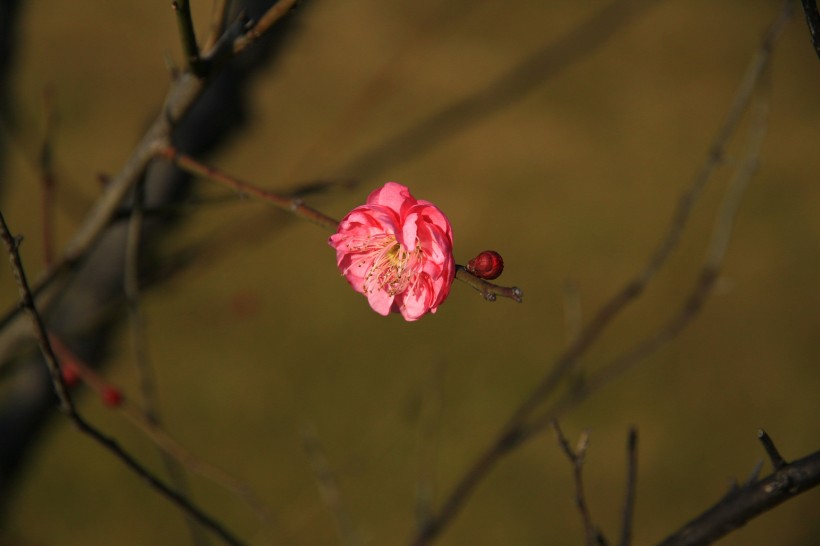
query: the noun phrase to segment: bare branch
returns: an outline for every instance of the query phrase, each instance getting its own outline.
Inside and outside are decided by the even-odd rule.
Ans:
[[[743,525],[752,519],[790,499],[820,484],[820,451],[793,462],[784,465],[765,478],[733,490],[720,501],[661,542],[658,546],[697,546],[710,544]]]
[[[116,410],[128,420],[164,453],[176,460],[190,471],[230,491],[253,511],[260,522],[271,528],[275,527],[276,519],[271,508],[262,501],[259,496],[248,484],[229,474],[221,468],[201,459],[181,444],[164,429],[147,419],[142,409],[133,404],[128,396],[123,396],[122,403],[116,406]],[[56,336],[50,333],[48,338],[61,363],[69,361],[77,367],[77,371],[84,382],[102,396],[105,390],[111,387],[95,371]]]
[[[219,39],[226,27],[230,3],[226,0],[215,0],[213,4],[211,17],[210,30],[203,46],[203,51],[210,51]]]
[[[144,134],[119,172],[108,181],[103,192],[66,246],[62,255],[31,288],[32,294],[40,307],[45,308],[60,290],[56,282],[66,280],[66,274],[76,269],[80,261],[100,238],[116,213],[124,198],[160,151],[170,145],[171,132],[204,92],[207,82],[190,72],[184,72],[172,81],[161,110]],[[20,309],[12,308],[0,320],[0,355],[5,354],[19,338],[19,329],[12,323],[18,320]],[[294,5],[295,0],[281,0],[274,4],[256,26],[254,36],[259,37]],[[214,60],[213,55],[223,55],[216,46],[206,60],[211,64]],[[233,54],[232,46],[227,53],[228,57]],[[246,40],[245,46],[250,45],[254,40]]]
[[[273,24],[284,16],[297,4],[299,0],[278,0],[275,4],[268,9],[265,14],[242,35],[233,42],[233,52],[238,53],[244,50],[263,35]]]
[[[44,323],[36,308],[35,302],[23,267],[19,252],[19,247],[22,242],[22,238],[13,236],[10,231],[1,212],[0,213],[0,235],[5,245],[11,264],[12,270],[19,293],[19,307],[28,314],[31,322],[31,328],[43,351],[46,362],[51,378],[53,388],[61,411],[71,417],[76,416],[76,410],[70,397],[57,360],[51,348]]]
[[[502,457],[549,425],[562,408],[556,405],[528,424],[534,413],[575,367],[610,324],[627,306],[638,298],[677,245],[695,204],[723,157],[730,138],[734,135],[769,62],[774,44],[784,28],[790,13],[787,1],[766,33],[740,85],[734,100],[703,165],[692,184],[681,199],[669,227],[659,245],[642,270],[599,309],[574,342],[555,361],[551,369],[534,388],[532,392],[516,409],[495,438],[458,480],[435,517],[429,521],[427,526],[416,534],[411,543],[416,546],[430,543],[461,509],[477,486]],[[709,293],[717,274],[712,264],[706,264],[693,291],[678,314],[655,336],[642,343],[630,354],[617,361],[616,367],[622,366],[624,360],[631,362],[643,357],[676,334],[695,316]],[[753,168],[740,169],[737,177],[750,176]],[[581,392],[570,397],[570,403],[576,402],[586,395]],[[709,254],[714,257],[719,255],[715,250]]]
[[[143,173],[160,148],[168,142],[172,127],[195,101],[204,88],[202,82],[193,77],[183,74],[176,81],[169,92],[163,111],[155,120],[118,174],[110,180],[79,228],[67,245],[61,257],[31,288],[32,296],[41,308],[45,308],[59,290],[59,286],[54,286],[57,280],[66,280],[66,274],[75,269],[82,258],[100,237],[117,211],[123,199]],[[7,328],[13,322],[19,319],[20,308],[12,308],[0,321],[0,353],[9,349],[10,341],[6,338],[15,332],[16,328]]]
[[[631,542],[636,493],[637,473],[638,466],[637,457],[637,453],[638,433],[636,427],[631,427],[628,434],[627,447],[627,479],[623,512],[622,519],[622,528],[620,546],[629,546]]]
[[[578,337],[581,331],[583,322],[582,318],[583,314],[581,298],[578,285],[575,281],[569,279],[564,283],[563,290],[563,304],[565,327],[565,337],[567,346],[571,346]]]
[[[422,387],[417,434],[417,475],[415,491],[415,509],[417,526],[421,528],[425,525],[433,512],[433,503],[436,493],[437,483],[435,470],[440,444],[440,426],[444,400],[443,385],[444,363],[439,361],[435,363],[428,379]]]
[[[487,301],[493,302],[499,296],[511,299],[519,303],[523,302],[523,291],[516,286],[506,287],[498,285],[477,277],[471,273],[463,266],[457,264],[456,269],[456,278],[461,281],[466,283],[482,294]]]
[[[143,229],[144,181],[140,181],[135,185],[132,208],[127,230],[125,260],[123,276],[124,293],[128,310],[134,364],[140,381],[144,418],[156,427],[160,428],[159,404],[155,386],[154,375],[147,348],[147,337],[145,327],[145,319],[140,307],[139,266],[140,262],[141,234]],[[160,454],[168,476],[177,491],[190,498],[186,477],[180,464],[166,452],[160,450]],[[185,518],[193,544],[204,546],[208,541],[194,518],[187,515]]]
[[[758,437],[762,444],[770,460],[775,471],[779,470],[788,464],[780,454],[771,438],[763,429],[758,429]]]
[[[820,58],[820,12],[818,9],[816,0],[801,0],[802,6],[808,26],[812,43],[819,58]]]
[[[583,481],[583,466],[585,459],[585,454],[588,447],[589,434],[584,430],[578,441],[576,450],[573,450],[563,433],[557,421],[552,421],[551,425],[556,434],[559,445],[573,467],[573,474],[576,494],[575,501],[583,523],[585,535],[586,546],[604,546],[608,543],[599,528],[594,524],[586,502]]]
[[[101,432],[84,419],[77,411],[70,397],[43,321],[36,307],[33,295],[28,283],[19,253],[20,239],[13,237],[1,212],[0,214],[0,235],[5,245],[11,261],[13,273],[20,293],[20,303],[31,319],[32,325],[50,373],[61,411],[66,414],[79,430],[89,436],[107,450],[162,495],[228,544],[240,546],[242,543],[220,523],[192,503],[185,497],[165,484],[115,441]]]
[[[363,544],[346,509],[342,502],[339,486],[335,475],[332,471],[314,430],[307,426],[302,429],[303,446],[307,457],[313,470],[316,483],[326,507],[333,516],[336,524],[340,542],[345,546],[357,546]]]
[[[321,227],[329,231],[337,231],[338,221],[305,204],[302,199],[289,197],[266,190],[258,186],[238,179],[218,169],[204,164],[168,145],[159,153],[181,169],[219,183],[245,195],[250,195],[267,202],[282,210]],[[487,301],[495,301],[498,296],[509,298],[520,303],[523,299],[523,291],[517,287],[504,287],[479,278],[468,272],[464,266],[456,265],[456,278],[468,284],[481,293]]]
[[[56,115],[54,103],[53,90],[48,86],[43,93],[43,111],[45,123],[39,157],[39,167],[42,190],[42,207],[43,247],[44,264],[46,268],[50,267],[53,261],[54,247],[54,196],[56,181],[53,162],[53,152]]]
[[[155,424],[159,423],[157,404],[155,397],[155,388],[153,374],[148,356],[144,317],[140,308],[139,263],[143,217],[144,195],[144,183],[136,183],[131,212],[129,220],[126,241],[125,264],[123,276],[124,293],[128,309],[133,356],[134,362],[140,382],[140,386],[146,419]]]
[[[675,313],[654,332],[639,342],[631,349],[616,357],[567,393],[564,398],[531,422],[526,429],[526,436],[535,434],[568,409],[609,383],[671,341],[697,317],[711,293],[720,271],[727,251],[734,220],[742,198],[757,169],[763,141],[766,133],[768,110],[766,100],[761,99],[753,110],[746,150],[730,182],[716,218],[705,260],[692,289]]]
[[[190,173],[195,174],[224,185],[242,194],[250,195],[265,201],[284,211],[288,212],[317,225],[329,231],[335,231],[338,225],[338,221],[304,204],[301,199],[286,197],[240,180],[225,173],[213,167],[205,165],[171,147],[165,147],[160,154],[182,169]]]
[[[205,75],[202,70],[203,66],[201,62],[192,16],[188,0],[173,0],[172,7],[175,11],[182,49],[185,56],[187,65],[190,71],[196,76],[201,77]]]
[[[392,54],[359,90],[357,96],[347,103],[342,113],[326,127],[300,155],[287,172],[303,172],[308,165],[315,164],[318,158],[327,158],[329,151],[338,149],[336,143],[344,141],[348,135],[365,130],[364,123],[368,115],[378,110],[379,105],[392,96],[399,86],[397,75],[407,77],[417,65],[426,61],[431,52],[430,48],[431,42],[443,40],[444,36],[458,27],[458,21],[468,20],[471,13],[488,2],[472,0],[452,0],[440,4],[420,21],[414,22],[412,35],[401,43]]]
[[[545,81],[578,62],[607,44],[614,35],[647,11],[657,0],[612,0],[582,23],[538,49],[482,88],[449,104],[401,132],[348,161],[340,170],[342,174],[367,179],[388,166],[394,167],[400,162],[421,155],[447,139],[526,96]]]

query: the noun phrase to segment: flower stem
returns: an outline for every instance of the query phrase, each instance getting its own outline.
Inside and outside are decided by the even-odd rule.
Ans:
[[[519,288],[515,286],[509,287],[500,286],[477,277],[469,272],[464,265],[456,265],[456,278],[466,283],[481,293],[487,301],[495,301],[498,296],[509,298],[519,303],[523,302],[523,291]]]
[[[301,199],[283,196],[261,188],[233,177],[213,167],[205,165],[169,146],[162,149],[159,154],[168,159],[181,169],[192,174],[198,175],[229,187],[243,194],[251,195],[270,203],[280,209],[295,215],[330,231],[335,231],[338,226],[338,221],[304,204]]]

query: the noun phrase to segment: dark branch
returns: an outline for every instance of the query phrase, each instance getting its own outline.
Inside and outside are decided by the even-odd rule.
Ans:
[[[780,454],[769,435],[761,428],[758,432],[758,437],[767,453],[775,471],[779,470],[788,464]]]
[[[461,510],[477,486],[503,457],[537,434],[553,420],[558,412],[553,409],[533,418],[536,411],[578,365],[580,360],[624,309],[639,298],[673,250],[677,247],[694,205],[716,169],[722,162],[730,139],[735,134],[768,65],[774,45],[789,18],[790,11],[786,3],[765,34],[741,83],[735,98],[702,167],[680,201],[671,222],[660,243],[640,272],[599,308],[597,312],[573,342],[554,362],[551,368],[534,388],[532,393],[519,405],[494,439],[467,470],[446,497],[440,509],[411,539],[411,545],[419,546],[431,543]],[[674,335],[696,315],[709,292],[718,272],[713,263],[714,258],[721,258],[727,239],[722,235],[720,243],[710,250],[709,260],[702,269],[693,291],[681,310],[657,335],[646,340],[624,359],[628,362],[634,358],[643,356]],[[753,172],[751,160],[737,177],[742,178]],[[613,369],[619,368],[625,362],[618,358]],[[573,398],[569,403],[576,403],[580,398]],[[596,16],[592,20],[601,23]]]
[[[311,426],[305,426],[302,431],[302,443],[307,458],[314,473],[314,479],[319,490],[324,503],[335,520],[339,541],[344,546],[360,546],[362,542],[347,508],[342,501],[341,492],[337,477],[331,468],[324,451],[315,432]]]
[[[476,92],[452,102],[429,116],[421,119],[415,124],[380,142],[376,146],[353,158],[340,168],[340,173],[362,179],[371,178],[389,166],[393,168],[400,163],[419,156],[434,148],[447,139],[525,97],[543,83],[606,45],[615,35],[654,5],[659,0],[613,0],[594,13],[585,21],[557,39],[552,41],[514,65],[506,72]]]
[[[816,0],[801,0],[802,6],[808,26],[812,42],[819,59],[820,57],[820,12],[818,8]]]
[[[768,477],[733,490],[720,501],[659,544],[659,546],[692,546],[709,544],[742,526],[747,522],[780,504],[820,484],[820,450],[804,458],[783,466]]]
[[[556,434],[559,445],[573,466],[573,475],[576,493],[575,500],[577,508],[581,516],[585,534],[585,542],[587,546],[604,546],[608,544],[603,534],[593,521],[586,500],[583,482],[583,467],[589,436],[587,432],[582,433],[575,450],[570,446],[557,421],[553,421],[552,426]]]
[[[620,546],[628,546],[631,542],[637,479],[637,451],[638,433],[636,427],[631,427],[629,431],[627,442],[627,480],[623,513],[622,518],[622,531],[621,535]]]
[[[67,386],[63,378],[58,361],[52,349],[43,320],[36,308],[34,298],[20,258],[19,247],[22,242],[22,237],[13,236],[5,221],[4,217],[0,211],[0,235],[6,248],[11,264],[12,271],[19,294],[19,308],[28,313],[32,325],[32,329],[42,349],[51,379],[52,385],[61,411],[76,421],[77,413],[69,394]]]
[[[194,26],[188,0],[176,0],[171,4],[176,14],[179,33],[183,51],[188,67],[195,76],[204,77],[203,66],[200,57],[199,49],[197,44]]]
[[[79,430],[89,436],[117,458],[138,476],[146,481],[152,487],[178,507],[228,544],[239,546],[241,542],[216,520],[194,505],[188,499],[169,487],[152,473],[113,439],[103,434],[80,415],[73,404],[62,376],[58,360],[54,352],[44,323],[36,307],[19,253],[20,239],[12,235],[0,211],[0,235],[6,247],[11,263],[12,269],[20,294],[20,303],[31,319],[34,331],[50,373],[61,411],[66,414]]]

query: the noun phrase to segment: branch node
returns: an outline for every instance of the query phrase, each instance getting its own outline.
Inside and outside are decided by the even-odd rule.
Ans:
[[[578,441],[576,445],[576,456],[580,463],[582,463],[585,457],[585,454],[589,445],[589,431],[583,430],[580,435]]]

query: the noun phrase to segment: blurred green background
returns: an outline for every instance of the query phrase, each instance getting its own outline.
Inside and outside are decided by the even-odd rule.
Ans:
[[[459,282],[437,314],[415,323],[376,315],[339,275],[324,232],[249,199],[194,209],[161,248],[168,256],[195,243],[220,240],[210,258],[145,295],[143,308],[168,432],[195,453],[250,483],[275,511],[279,525],[267,530],[240,501],[208,481],[192,476],[193,497],[251,544],[337,544],[333,516],[322,501],[299,432],[312,427],[338,480],[343,506],[365,544],[404,544],[412,528],[418,475],[435,475],[436,501],[447,491],[560,353],[575,328],[565,286],[576,286],[583,321],[639,270],[666,229],[679,195],[692,182],[765,29],[780,8],[779,1],[660,1],[594,51],[516,100],[453,133],[434,133],[421,154],[390,156],[374,168],[357,172],[356,159],[440,109],[483,88],[530,54],[570,31],[602,6],[604,2],[400,2],[316,0],[298,14],[300,27],[276,67],[255,79],[249,128],[207,161],[243,179],[274,190],[321,178],[353,178],[361,183],[317,195],[309,203],[338,218],[387,180],[398,180],[445,211],[453,222],[458,263],[489,247],[503,254],[507,268],[499,282],[524,288],[525,302],[488,302]],[[820,287],[820,145],[820,67],[799,11],[777,44],[770,77],[771,117],[760,169],[742,203],[719,286],[696,321],[671,343],[563,418],[562,427],[573,442],[582,429],[592,434],[586,468],[588,502],[595,520],[612,539],[618,536],[628,427],[640,432],[635,544],[653,544],[720,498],[733,479],[744,480],[764,454],[754,434],[762,426],[789,460],[820,449]],[[26,236],[23,255],[32,277],[41,269],[38,173],[31,161],[43,130],[42,90],[52,88],[59,120],[53,142],[58,180],[58,244],[66,242],[99,191],[98,173],[116,173],[161,103],[169,78],[163,57],[181,59],[173,14],[167,2],[53,0],[27,4],[12,92],[21,130],[1,142],[8,150],[2,209],[13,230]],[[58,420],[33,454],[0,542],[12,544],[186,544],[187,529],[177,510],[64,420]],[[549,432],[501,461],[439,544],[581,544],[584,536],[574,503],[570,467]],[[735,146],[703,197],[680,246],[637,305],[629,307],[583,361],[590,370],[644,338],[676,310],[694,282],[739,146]],[[820,491],[812,491],[755,520],[720,544],[815,545],[820,537]],[[153,444],[93,396],[83,396],[79,405],[87,417],[160,472],[161,464]],[[133,397],[139,392],[126,328],[122,327],[105,376]],[[15,302],[16,290],[5,267],[0,274],[4,310]],[[207,28],[210,2],[192,1],[198,29]],[[225,193],[204,180],[196,185],[205,194]],[[425,432],[436,417],[438,440]]]

